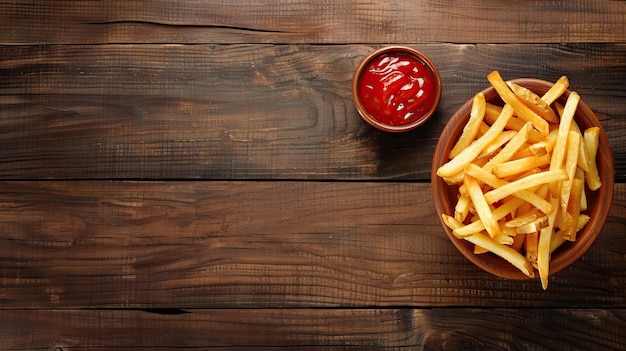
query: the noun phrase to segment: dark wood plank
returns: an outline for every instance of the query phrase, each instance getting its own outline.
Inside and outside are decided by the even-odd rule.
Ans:
[[[626,307],[625,289],[626,249],[626,185],[617,184],[611,213],[600,237],[580,261],[552,278],[548,291],[543,291],[538,281],[513,281],[497,278],[479,270],[457,252],[441,228],[432,202],[430,185],[423,183],[309,182],[214,182],[2,181],[0,189],[0,308],[226,308],[422,306]]]
[[[622,42],[626,36],[623,15],[626,11],[626,2],[603,0],[578,2],[541,0],[530,3],[513,1],[487,2],[479,0],[456,1],[452,4],[444,1],[406,1],[386,2],[356,1],[329,2],[320,0],[286,4],[281,1],[240,1],[234,2],[191,0],[173,2],[164,0],[152,1],[145,0],[106,2],[90,0],[52,1],[0,1],[0,44],[45,44],[52,43],[73,44],[116,43],[380,43],[402,42],[423,43],[433,42],[486,43]]]
[[[443,76],[444,92],[438,113],[427,125],[413,132],[397,136],[375,131],[358,117],[351,98],[352,74],[360,60],[375,48],[371,46],[251,45],[196,45],[5,46],[0,48],[0,161],[0,177],[6,179],[74,178],[163,179],[383,179],[428,180],[433,149],[440,132],[451,114],[475,93],[487,86],[486,75],[497,68],[505,78],[536,77],[554,81],[562,75],[569,75],[572,86],[597,113],[609,135],[615,155],[616,176],[619,181],[626,180],[626,91],[623,83],[626,79],[626,44],[534,45],[447,45],[420,46],[438,65]]]
[[[216,349],[239,350],[407,350],[581,350],[616,350],[626,348],[626,336],[622,333],[626,326],[626,311],[621,309],[360,309],[253,309],[249,310],[188,310],[177,313],[153,313],[135,310],[39,310],[35,311],[13,310],[0,310],[0,346],[5,350],[41,349],[46,350],[135,350],[148,348],[210,350]]]
[[[195,0],[79,1],[0,1],[0,350],[136,350],[140,349],[317,350],[407,349],[526,350],[626,349],[626,277],[626,175],[625,2],[605,0],[582,2],[538,0],[531,3],[478,1],[332,2],[314,0],[303,3]],[[507,281],[480,271],[457,253],[440,228],[429,191],[430,158],[439,133],[454,110],[487,84],[484,76],[495,68],[506,78],[535,77],[554,80],[564,73],[604,123],[615,153],[617,183],[611,213],[601,237],[577,263],[552,278],[548,292],[536,281]],[[436,118],[423,129],[403,135],[389,135],[372,130],[358,119],[350,97],[350,80],[358,61],[378,45],[409,43],[434,58],[444,76],[444,97]]]

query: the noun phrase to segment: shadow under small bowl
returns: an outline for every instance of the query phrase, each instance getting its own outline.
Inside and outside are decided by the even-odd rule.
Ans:
[[[584,102],[582,96],[574,117],[582,132],[589,127],[600,127],[599,144],[596,160],[602,184],[601,188],[595,191],[585,188],[588,204],[588,208],[584,213],[590,216],[590,220],[582,230],[578,232],[576,241],[572,242],[567,241],[554,251],[551,256],[549,276],[567,267],[580,258],[591,246],[601,231],[608,215],[613,195],[614,181],[614,159],[607,136],[598,118]],[[506,261],[490,253],[477,255],[473,253],[473,244],[465,240],[456,238],[441,219],[441,212],[452,216],[457,199],[458,187],[449,185],[436,174],[437,169],[448,161],[448,154],[458,139],[469,117],[472,101],[470,100],[454,113],[442,132],[434,152],[431,175],[434,202],[442,225],[451,241],[464,256],[477,266],[488,272],[501,277],[511,279],[528,279],[528,277]],[[543,80],[521,78],[512,81],[531,90],[541,96],[554,84]],[[495,90],[490,87],[483,91],[487,102],[502,106],[503,104]],[[571,91],[566,91],[557,101],[564,106]],[[535,269],[535,278],[539,274]]]
[[[358,112],[365,121],[377,129],[388,132],[404,132],[412,130],[424,124],[435,112],[440,102],[442,86],[439,73],[432,61],[424,54],[412,48],[403,46],[390,46],[376,50],[365,58],[358,67],[354,76],[352,85],[353,99]],[[412,57],[427,67],[430,74],[433,78],[434,87],[432,92],[433,96],[431,107],[421,112],[419,116],[413,121],[407,124],[393,125],[387,124],[380,121],[380,116],[376,116],[369,112],[364,105],[363,99],[360,93],[360,85],[363,75],[373,62],[382,56],[391,54],[404,55]]]

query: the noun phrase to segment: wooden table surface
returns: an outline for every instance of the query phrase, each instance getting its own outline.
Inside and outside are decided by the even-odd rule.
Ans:
[[[138,350],[142,349],[311,350],[413,349],[418,350],[531,350],[626,349],[626,1],[351,1],[79,0],[0,0],[0,350]],[[498,69],[504,78],[533,77],[554,81],[563,75],[601,119],[615,155],[615,189],[610,214],[599,238],[579,261],[552,277],[547,292],[537,280],[520,281],[497,278],[475,267],[455,249],[440,225],[431,194],[430,173],[433,151],[442,129],[454,111],[488,84],[486,75]],[[438,66],[443,80],[443,96],[435,117],[420,129],[404,134],[377,132],[359,118],[351,98],[351,80],[357,64],[374,49],[392,44],[407,45],[425,52]]]

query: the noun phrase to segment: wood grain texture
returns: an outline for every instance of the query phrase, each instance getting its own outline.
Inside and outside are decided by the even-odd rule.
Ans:
[[[457,252],[442,230],[432,203],[429,184],[415,183],[319,182],[211,182],[5,181],[0,184],[0,308],[233,308],[437,306],[527,307],[625,307],[626,231],[626,186],[618,184],[609,218],[599,239],[578,262],[553,277],[545,293],[537,280],[515,281],[497,278],[478,269]]]
[[[92,0],[50,1],[33,0],[27,1],[5,0],[0,2],[0,44],[80,44],[145,43],[307,43],[333,44],[410,42],[415,43],[450,42],[457,43],[502,43],[621,42],[626,36],[623,15],[626,10],[626,2],[609,0],[587,1],[552,1],[542,0],[526,2],[509,1],[487,2],[479,0],[459,1],[369,1],[331,2],[320,0],[295,3],[275,0],[234,2],[189,0],[172,2],[164,0],[109,1],[105,2]]]
[[[622,332],[626,327],[626,311],[622,309],[442,309],[361,309],[347,310],[325,309],[280,309],[159,311],[163,313],[135,310],[48,310],[28,311],[0,310],[0,346],[5,351],[31,349],[56,350],[135,350],[148,348],[210,350],[218,349],[235,350],[450,350],[616,350],[626,348],[626,338]]]
[[[0,0],[0,350],[133,350],[154,349],[235,350],[626,350],[626,157],[626,1],[484,1],[480,0],[354,1],[79,0]],[[601,119],[615,153],[616,185],[610,215],[598,240],[578,262],[551,278],[549,291],[542,291],[539,281],[514,281],[497,278],[477,269],[454,248],[440,226],[431,198],[430,171],[432,154],[439,134],[455,110],[488,84],[485,76],[496,68],[505,79],[531,77],[554,80],[564,75]],[[351,100],[350,81],[359,61],[378,46],[401,43],[422,50],[439,66],[445,89],[437,115],[424,128],[400,136],[378,132],[359,120]]]
[[[516,45],[467,45],[441,44],[418,46],[440,67],[444,90],[438,113],[424,126],[413,132],[400,135],[377,132],[363,122],[356,112],[351,97],[351,78],[360,60],[376,47],[365,45],[325,46],[303,45],[100,45],[4,46],[0,50],[0,175],[4,179],[261,179],[371,180],[375,179],[428,180],[433,149],[443,127],[456,109],[487,85],[486,74],[497,68],[505,78],[534,77],[554,81],[562,75],[568,75],[572,87],[599,116],[610,138],[615,158],[616,177],[619,182],[626,180],[626,118],[626,64],[626,44]]]

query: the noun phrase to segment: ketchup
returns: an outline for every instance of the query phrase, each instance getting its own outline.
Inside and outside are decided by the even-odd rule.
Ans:
[[[434,103],[436,84],[434,75],[422,61],[412,56],[404,54],[383,54],[370,64],[364,72],[360,81],[359,92],[365,109],[380,122],[387,125],[396,126],[410,124],[422,117],[431,107]]]

